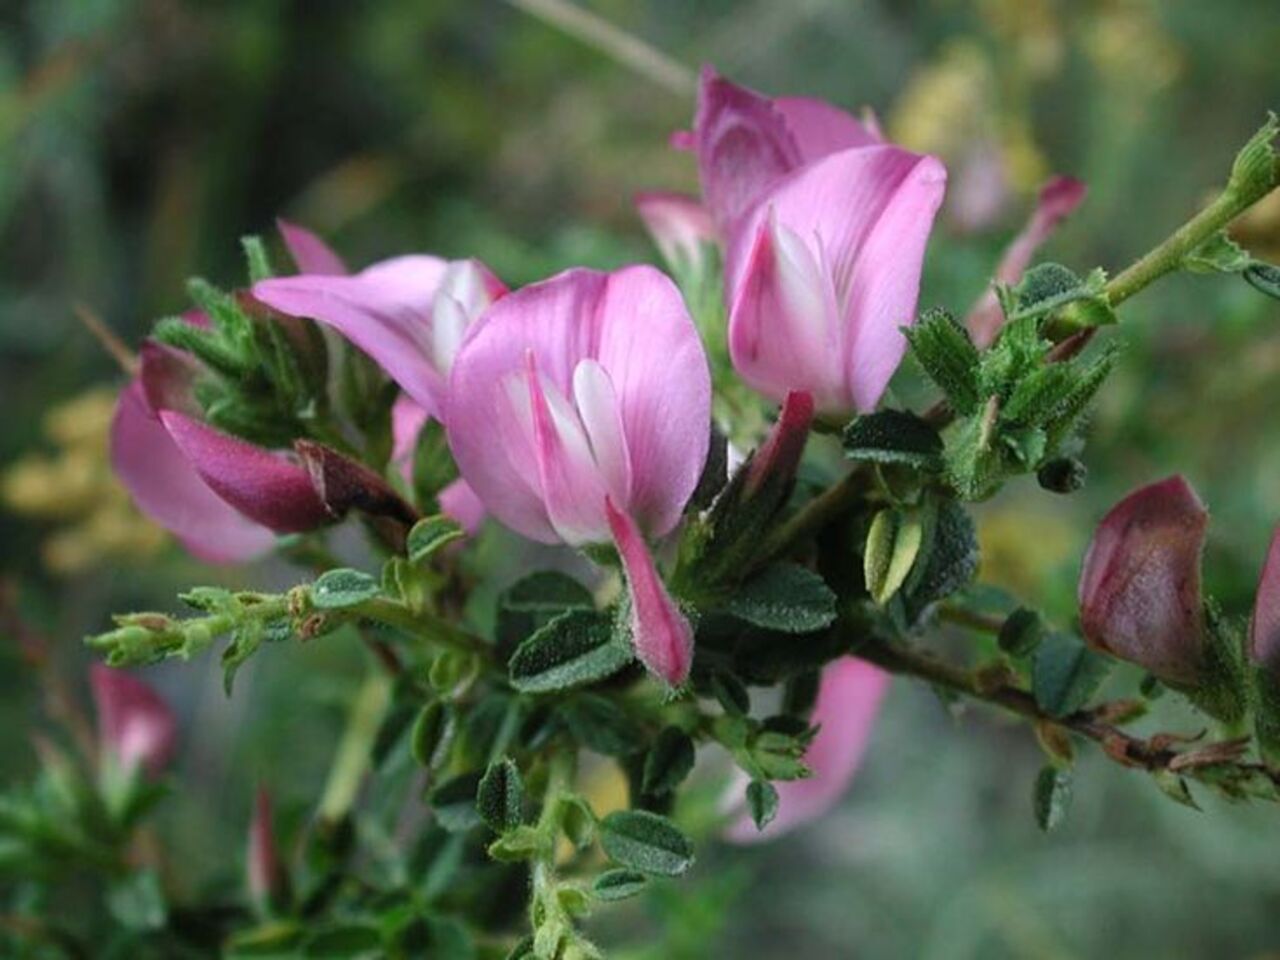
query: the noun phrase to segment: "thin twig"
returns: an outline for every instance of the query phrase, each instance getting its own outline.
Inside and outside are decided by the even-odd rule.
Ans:
[[[95,338],[103,348],[117,363],[126,375],[132,377],[137,374],[140,364],[136,355],[96,312],[83,303],[77,301],[72,304],[73,311],[84,326]]]
[[[511,5],[558,28],[567,34],[602,52],[662,87],[681,97],[689,97],[697,85],[694,71],[637,37],[624,31],[601,17],[564,0],[507,0]]]

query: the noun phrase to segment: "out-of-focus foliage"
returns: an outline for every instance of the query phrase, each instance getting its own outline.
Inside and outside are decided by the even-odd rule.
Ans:
[[[62,644],[53,655],[73,675],[88,661],[76,642],[115,609],[163,605],[194,567],[169,549],[157,561],[145,528],[124,560],[120,540],[88,541],[98,555],[57,561],[69,515],[84,524],[125,506],[117,490],[96,486],[54,497],[39,487],[104,481],[104,447],[78,432],[104,420],[97,392],[120,383],[118,368],[76,321],[72,302],[90,304],[127,342],[183,303],[181,280],[195,273],[225,284],[242,276],[237,239],[283,213],[325,234],[353,265],[406,249],[481,256],[514,285],[576,263],[605,266],[653,256],[630,206],[637,189],[693,187],[692,163],[666,147],[667,133],[688,122],[692,103],[500,0],[407,0],[197,3],[192,0],[29,0],[0,8],[0,464],[8,476],[0,532],[4,606]],[[942,152],[953,169],[953,201],[964,174],[1002,187],[984,218],[957,208],[934,242],[922,303],[961,306],[976,297],[1041,177],[1057,170],[1088,181],[1090,197],[1047,254],[1072,266],[1121,268],[1196,206],[1280,89],[1280,11],[1252,0],[1197,3],[1043,0],[680,3],[601,0],[590,8],[692,66],[705,61],[749,85],[872,107],[906,145]],[[1209,817],[1165,803],[1146,781],[1096,760],[1065,827],[1046,838],[1030,816],[1030,786],[1042,754],[1023,732],[957,730],[942,705],[901,683],[843,812],[779,845],[752,850],[741,873],[709,852],[684,887],[650,898],[651,913],[609,918],[641,944],[656,923],[671,939],[643,956],[917,956],[930,958],[1251,955],[1276,946],[1280,829],[1270,808]],[[1247,612],[1269,530],[1280,518],[1280,445],[1272,427],[1280,380],[1280,311],[1242,283],[1177,277],[1124,309],[1124,360],[1103,391],[1090,435],[1091,485],[1077,498],[1007,497],[983,515],[984,581],[1045,597],[1052,616],[1070,619],[1080,552],[1096,518],[1126,489],[1178,469],[1190,476],[1215,514],[1206,568],[1210,589],[1233,616]],[[202,678],[158,676],[182,714],[181,802],[164,810],[178,895],[234,881],[254,780],[268,771],[287,821],[319,790],[353,685],[353,648],[333,644],[286,650],[247,667],[228,701],[214,662]],[[15,778],[36,764],[23,732],[36,714],[35,679],[4,637],[2,774]],[[1274,198],[1239,228],[1259,256],[1278,256],[1280,217]],[[269,566],[255,573],[264,585],[287,586],[294,574]],[[716,925],[714,905],[728,901],[733,920]],[[907,396],[920,389],[909,372],[898,387]]]

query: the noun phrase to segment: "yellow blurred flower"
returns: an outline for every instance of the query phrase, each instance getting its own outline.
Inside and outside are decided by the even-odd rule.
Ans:
[[[988,148],[993,148],[1004,180],[1014,191],[1027,192],[1036,189],[1047,174],[1048,165],[1036,145],[1026,112],[1011,109],[1001,96],[996,67],[980,42],[963,38],[945,44],[936,59],[915,73],[901,94],[890,115],[889,123],[892,139],[912,149],[937,154],[953,166],[963,166]]]
[[[1173,83],[1183,70],[1182,50],[1162,26],[1154,4],[1145,0],[1117,0],[1104,5],[1087,20],[1082,39],[1082,48],[1098,70],[1110,81],[1109,86],[1126,101],[1132,103],[1143,100]]]
[[[978,537],[981,554],[980,580],[1008,590],[1016,596],[1036,595],[1046,581],[1079,556],[1082,546],[1079,532],[1066,517],[1015,503],[984,508],[978,516]]]
[[[0,497],[13,512],[59,524],[43,543],[41,554],[46,567],[57,574],[73,574],[111,559],[139,559],[151,556],[166,542],[166,533],[139,514],[109,468],[108,435],[116,397],[114,390],[96,387],[60,404],[47,413],[42,427],[56,450],[50,454],[32,454],[14,463],[0,479]]]

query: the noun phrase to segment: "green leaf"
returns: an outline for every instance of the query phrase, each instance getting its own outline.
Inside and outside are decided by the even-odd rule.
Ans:
[[[256,283],[274,276],[274,272],[260,236],[254,235],[249,235],[241,238],[241,244],[247,263],[250,283]]]
[[[224,672],[224,691],[227,696],[231,695],[235,676],[240,666],[254,654],[266,636],[264,625],[260,620],[244,620],[232,631],[231,640],[223,650],[221,661]]]
[[[1010,656],[1021,658],[1029,655],[1036,649],[1044,635],[1045,627],[1039,612],[1020,606],[1007,616],[1000,629],[997,641],[1000,649]]]
[[[519,825],[514,828],[506,831],[487,848],[488,855],[492,858],[504,862],[518,862],[530,859],[537,855],[543,845],[542,836],[536,828],[525,825]]]
[[[750,694],[743,682],[735,675],[726,671],[716,671],[710,676],[708,688],[727,715],[745,717],[750,713]]]
[[[857,418],[845,427],[842,441],[846,457],[852,460],[880,463],[901,464],[923,470],[936,471],[942,467],[943,442],[937,431],[926,421],[910,412],[894,410],[884,410]]]
[[[537,571],[519,580],[505,591],[500,602],[503,607],[509,610],[526,613],[548,613],[557,614],[572,609],[593,609],[594,605],[591,592],[574,578],[557,571]]]
[[[1117,322],[1105,295],[1106,275],[1101,269],[1096,269],[1083,279],[1064,266],[1054,263],[1041,263],[1028,270],[1011,292],[1015,308],[1008,316],[1010,322],[1044,318],[1070,305],[1075,311],[1071,319],[1075,327],[1104,325]]]
[[[366,573],[351,569],[343,568],[328,571],[320,576],[313,585],[311,591],[311,601],[316,608],[329,610],[350,608],[380,595],[381,589],[378,580]]]
[[[1047,438],[1047,448],[1052,451],[1057,449],[1062,440],[1072,431],[1110,372],[1116,360],[1117,352],[1116,348],[1109,348],[1103,354],[1079,371],[1072,390],[1052,416],[1042,424]]]
[[[1053,717],[1065,717],[1084,707],[1109,671],[1109,663],[1107,659],[1091,651],[1077,638],[1069,634],[1052,633],[1044,637],[1036,651],[1032,664],[1032,690],[1037,704]]]
[[[1179,804],[1198,811],[1201,809],[1191,792],[1185,779],[1176,773],[1165,769],[1159,769],[1152,772],[1152,780],[1165,795]]]
[[[1010,423],[1037,426],[1054,416],[1070,397],[1079,374],[1072,365],[1061,363],[1047,363],[1029,372],[1019,380],[1008,400],[1001,409],[1001,417]]]
[[[141,931],[158,930],[164,926],[168,917],[167,908],[157,875],[154,870],[146,869],[134,872],[115,882],[107,892],[107,906],[113,917],[122,925],[130,930]]]
[[[373,958],[385,955],[382,937],[377,927],[369,924],[352,923],[332,926],[313,935],[303,945],[302,956],[309,958],[323,958],[327,960],[351,960],[355,958]]]
[[[471,771],[452,777],[432,789],[428,795],[428,801],[441,827],[450,832],[461,832],[476,826],[482,822],[476,806],[478,787],[483,775],[480,771]]]
[[[560,708],[560,713],[572,735],[590,750],[607,756],[624,757],[639,752],[644,746],[643,730],[614,700],[593,694],[580,694]]]
[[[1257,290],[1275,299],[1280,299],[1280,267],[1265,263],[1254,263],[1243,272],[1244,279]]]
[[[648,884],[648,880],[645,874],[636,870],[619,868],[606,871],[597,876],[592,885],[592,892],[597,899],[607,902],[619,901],[635,896],[643,891]]]
[[[692,844],[674,823],[666,818],[650,812],[638,810],[615,811],[601,822],[601,844],[607,856],[615,863],[648,874],[666,876],[679,876],[686,872],[694,860]]]
[[[770,782],[755,780],[746,787],[746,799],[749,812],[758,830],[763,830],[776,816],[779,805],[779,798],[777,790]]]
[[[1039,773],[1035,781],[1033,796],[1033,808],[1037,824],[1045,832],[1051,831],[1061,824],[1065,818],[1072,798],[1071,776],[1069,771],[1046,765]]]
[[[741,620],[759,627],[790,633],[810,633],[830,625],[836,618],[836,597],[820,576],[804,567],[789,563],[779,563],[771,566],[742,584],[727,604],[728,611]]]
[[[559,615],[537,631],[520,645],[509,661],[509,674],[513,686],[524,693],[539,693],[562,690],[591,683],[616,673],[633,660],[631,647],[616,637],[609,613],[576,609]]]
[[[748,753],[760,776],[768,780],[788,781],[806,778],[811,774],[804,762],[804,756],[816,730],[806,726],[803,732],[798,734],[774,730],[763,730],[754,737],[748,747]]]
[[[923,541],[924,527],[920,509],[886,509],[878,512],[873,519],[868,532],[864,553],[864,582],[873,602],[883,607],[899,590],[916,562]]]
[[[447,729],[448,716],[444,705],[437,699],[423,707],[415,721],[411,733],[411,750],[414,758],[421,766],[430,768],[435,760]]]
[[[406,540],[406,552],[409,560],[414,563],[421,563],[444,546],[463,537],[465,533],[458,523],[445,515],[436,515],[420,519],[411,529]]]
[[[915,326],[903,329],[912,353],[931,380],[943,391],[953,411],[962,416],[976,412],[980,403],[980,398],[977,373],[980,357],[966,330],[945,310],[935,309],[926,312]]]
[[[436,497],[446,487],[458,478],[458,471],[449,448],[444,428],[436,418],[427,419],[420,431],[415,445],[412,474],[414,495],[418,505],[425,510],[429,504],[437,503]]]
[[[942,500],[927,514],[921,555],[904,584],[901,593],[908,622],[914,624],[929,605],[952,594],[969,583],[978,568],[979,552],[974,525],[966,510],[959,504],[950,500]]]
[[[654,796],[673,792],[692,770],[695,760],[695,749],[692,739],[679,727],[668,726],[659,735],[646,757],[642,777],[642,792],[647,795]]]
[[[518,767],[509,757],[491,764],[479,783],[476,796],[476,805],[480,818],[496,832],[503,833],[513,829],[521,824],[523,818],[524,786]]]
[[[585,849],[595,842],[596,830],[596,817],[585,797],[575,794],[563,797],[560,812],[560,828],[564,836],[579,850]]]
[[[1215,272],[1238,273],[1249,267],[1253,262],[1251,256],[1223,230],[1219,230],[1184,256],[1182,265],[1188,271],[1198,273],[1211,273]]]

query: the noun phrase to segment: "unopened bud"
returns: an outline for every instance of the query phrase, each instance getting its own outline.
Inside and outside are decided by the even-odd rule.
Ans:
[[[1271,767],[1280,767],[1280,528],[1276,528],[1262,570],[1257,591],[1246,651],[1252,669],[1255,697],[1254,712],[1257,735],[1263,757]]]
[[[1201,557],[1208,524],[1208,512],[1184,478],[1176,476],[1139,489],[1117,504],[1100,522],[1084,560],[1079,585],[1080,620],[1087,642],[1096,648],[1139,665],[1166,682],[1179,686],[1194,686],[1201,680],[1205,661],[1206,630],[1201,593]]]
[[[158,775],[172,758],[176,740],[176,721],[170,708],[148,684],[120,670],[96,664],[91,669],[91,685],[97,715],[101,753],[123,771],[131,772],[143,767],[150,775]]]
[[[1273,112],[1264,124],[1238,153],[1233,165],[1228,187],[1242,203],[1250,204],[1266,195],[1278,184],[1278,159],[1273,143],[1280,130],[1280,122]]]
[[[257,791],[250,825],[246,863],[246,881],[250,896],[256,908],[264,915],[283,908],[288,897],[288,876],[279,857],[273,822],[271,798],[265,788],[260,787]]]
[[[1082,488],[1087,480],[1088,470],[1081,461],[1073,457],[1063,457],[1048,461],[1037,472],[1038,483],[1043,489],[1060,494],[1070,494]]]

